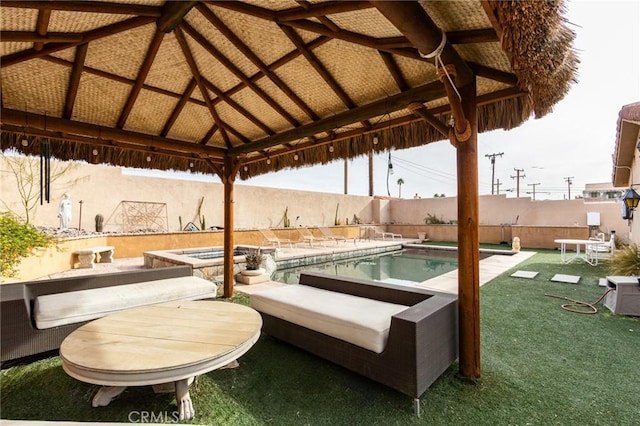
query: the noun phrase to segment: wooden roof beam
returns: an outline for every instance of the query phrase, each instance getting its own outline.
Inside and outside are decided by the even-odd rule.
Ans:
[[[186,22],[184,22],[179,26],[206,50],[248,87],[253,91],[283,117],[294,126],[298,126],[299,122],[287,111],[253,82],[230,60],[225,56],[204,37]]]
[[[84,33],[65,33],[55,32],[47,33],[45,28],[44,34],[40,34],[38,31],[34,32],[26,31],[1,31],[1,42],[31,42],[43,45],[45,43],[80,43],[83,41]],[[37,49],[34,45],[34,50],[40,50],[43,48]]]
[[[151,17],[135,17],[124,21],[119,22],[87,32],[81,40],[68,43],[50,43],[46,45],[40,50],[30,49],[3,56],[0,60],[3,67],[14,65],[30,59],[39,58],[52,53],[74,47],[80,44],[85,43],[109,36],[148,24],[155,20]],[[3,1],[3,7],[6,6]]]
[[[206,87],[214,93],[218,98],[226,103],[237,111],[266,133],[266,134],[271,135],[276,133],[273,129],[269,128],[266,124],[256,117],[230,97],[208,80],[206,78],[202,77],[204,83]]]
[[[22,0],[18,1],[14,1],[2,0],[2,6],[7,7],[29,9],[52,10],[113,14],[143,16],[157,18],[161,16],[162,12],[161,7],[130,4],[123,4],[94,1],[26,1]]]
[[[51,10],[40,10],[38,16],[36,27],[36,33],[40,36],[44,36],[47,34],[48,26],[50,20]],[[35,51],[41,50],[44,46],[44,42],[35,42],[33,47]]]
[[[85,61],[88,48],[88,43],[84,43],[76,47],[75,58],[70,77],[66,96],[65,105],[63,111],[63,118],[70,119],[72,118],[72,114],[76,98]]]
[[[487,28],[485,29],[468,30],[458,31],[452,31],[446,32],[447,40],[452,44],[471,44],[475,43],[498,42],[499,40],[494,28]]]
[[[200,72],[183,33],[180,26],[175,28],[174,33],[192,73],[193,77],[197,84],[205,101],[215,123],[216,122],[227,147],[231,147],[231,143],[226,131],[222,125],[222,121],[218,115],[214,105],[212,103],[207,90],[202,80]]]
[[[180,24],[189,12],[197,3],[196,1],[167,1],[163,7],[162,16],[157,21],[157,30],[164,33],[169,33],[173,31],[176,26]]]
[[[421,117],[428,123],[442,134],[444,138],[449,138],[449,128],[444,124],[436,117],[429,113],[427,109],[423,103],[415,102],[408,105],[407,109],[417,116]]]
[[[129,151],[148,153],[151,152],[158,154],[187,159],[196,160],[204,158],[208,160],[222,162],[220,158],[213,159],[206,155],[166,149],[167,148],[153,149],[145,146],[114,140],[105,139],[101,137],[93,138],[67,133],[63,135],[59,132],[47,131],[4,124],[1,124],[0,129],[4,132],[8,132],[16,134],[24,134],[41,138],[66,140],[93,147],[118,148]]]
[[[87,66],[84,65],[83,72],[91,74],[125,84],[134,85],[135,81],[128,78],[117,75]],[[178,99],[180,99],[182,95],[159,87],[143,84],[143,89]],[[72,67],[73,63],[63,59],[48,55],[41,58],[43,59],[56,64],[65,66]],[[193,98],[189,98],[188,101],[200,106],[206,106],[206,102]]]
[[[477,76],[482,77],[510,85],[514,86],[518,84],[518,77],[514,74],[488,67],[475,63],[469,62],[468,64],[470,68]]]
[[[207,20],[214,26],[242,53],[265,75],[290,99],[312,120],[316,120],[320,117],[276,74],[270,70],[254,52],[215,15],[210,9],[203,5],[199,5],[198,9]]]
[[[402,72],[397,63],[394,59],[392,54],[384,51],[378,51],[384,62],[387,68],[391,74],[401,92],[408,90],[410,88],[403,75],[402,76]]]
[[[443,36],[442,30],[437,26],[419,3],[415,2],[377,1],[371,2],[423,55],[436,51],[441,43]],[[461,87],[467,85],[474,77],[473,73],[467,64],[458,54],[448,41],[444,46],[440,56],[444,64],[451,64],[456,67],[457,77],[456,84]]]
[[[273,146],[296,140],[347,125],[373,117],[382,115],[405,108],[410,102],[425,102],[443,97],[447,94],[440,82],[433,82],[409,90],[344,112],[292,129],[284,131],[271,137],[256,141],[247,146],[234,147],[229,151],[233,154],[237,154],[263,150]]]
[[[46,116],[46,130],[45,126],[45,116],[6,108],[2,108],[0,112],[3,124],[8,124],[58,132],[95,138],[102,138],[125,142],[147,147],[154,146],[165,149],[188,153],[194,153],[221,159],[226,154],[226,149],[199,145],[189,142],[125,130],[94,125],[50,116]]]
[[[332,31],[340,31],[340,27],[334,23],[331,19],[323,14],[319,13],[317,15],[313,15],[310,17],[314,17],[317,19],[328,28]],[[299,4],[306,10],[312,9],[313,5],[306,0],[296,0],[298,4]],[[328,3],[324,3],[325,6]],[[347,2],[342,2],[345,3]]]
[[[340,13],[355,11],[374,7],[367,1],[329,1],[324,3],[313,4],[308,7],[287,9],[282,11],[277,12],[275,17],[277,21],[283,22],[300,19],[323,16]]]
[[[167,136],[171,128],[175,123],[178,117],[184,108],[187,102],[190,98],[197,84],[194,78],[192,78],[185,89],[179,101],[174,108],[170,116],[167,120],[160,134],[162,137]]]
[[[319,23],[308,20],[296,20],[282,23],[282,24],[307,31],[324,35],[333,38],[364,46],[372,49],[388,51],[388,52],[418,60],[427,61],[420,56],[416,49],[410,48],[391,48],[385,47],[386,40],[367,36],[349,31],[344,30],[334,31]]]
[[[135,103],[147,77],[164,37],[165,33],[161,31],[157,30],[150,44],[143,62],[137,75],[136,80],[130,92],[117,122],[116,127],[123,128]]]

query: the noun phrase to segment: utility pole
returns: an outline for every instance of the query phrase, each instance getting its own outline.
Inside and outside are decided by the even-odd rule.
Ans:
[[[532,193],[533,197],[533,201],[535,201],[536,197],[536,192],[535,187],[541,183],[534,183],[532,184],[528,184],[528,186],[532,186],[533,188]]]
[[[495,166],[495,158],[498,156],[503,157],[501,156],[505,153],[500,153],[486,154],[485,157],[490,158],[491,163],[492,167],[492,187],[491,194],[494,195],[494,186]]]
[[[503,184],[501,184],[499,179],[497,179],[496,182],[496,194],[499,195],[500,193],[500,186]]]
[[[523,172],[522,176],[520,173],[525,171],[523,170],[525,169],[518,169],[514,168],[514,171],[516,171],[516,176],[512,176],[510,177],[516,179],[516,190],[517,198],[519,198],[520,179],[526,177]]]
[[[570,200],[571,198],[571,193],[570,188],[572,183],[572,179],[574,179],[574,177],[566,177],[563,179],[567,182],[568,188],[568,198],[566,199]]]

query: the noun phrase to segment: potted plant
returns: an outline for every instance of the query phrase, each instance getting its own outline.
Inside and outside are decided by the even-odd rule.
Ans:
[[[251,249],[245,256],[245,264],[246,270],[241,273],[247,275],[259,275],[265,272],[260,268],[262,261],[262,254],[260,249]]]

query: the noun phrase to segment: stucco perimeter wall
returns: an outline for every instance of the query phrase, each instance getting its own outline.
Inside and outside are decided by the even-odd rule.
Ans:
[[[205,228],[222,227],[224,223],[224,193],[222,183],[122,174],[122,168],[73,163],[71,169],[51,185],[51,203],[37,204],[30,222],[38,226],[59,226],[58,205],[65,191],[70,194],[72,203],[72,218],[70,227],[77,228],[81,218],[81,228],[95,231],[95,216],[101,213],[104,217],[104,232],[124,232],[146,227],[156,229],[162,226],[166,232],[181,231],[180,218],[183,228],[190,222],[201,228],[200,216],[205,218]],[[340,224],[352,223],[355,214],[364,222],[372,222],[374,216],[372,197],[277,189],[251,186],[236,181],[234,188],[234,229],[283,228],[285,208],[292,227],[303,226],[334,226],[337,217]],[[0,156],[0,211],[10,210],[24,217],[15,176],[4,157]],[[37,198],[39,173],[37,159],[32,158],[35,182],[34,193]],[[66,164],[52,160],[52,169],[59,170]],[[135,222],[136,216],[140,225],[125,229],[125,224]],[[82,216],[80,217],[80,201],[82,201]],[[203,207],[199,210],[200,201]]]
[[[571,200],[553,200],[533,201],[530,197],[508,198],[503,195],[488,195],[479,197],[479,226],[488,225],[496,226],[509,225],[517,225],[537,227],[587,227],[587,212],[595,212],[600,214],[600,225],[589,229],[586,236],[600,232],[608,234],[614,229],[620,238],[629,238],[629,227],[626,220],[621,218],[621,203],[616,201],[598,202],[585,202],[581,199]],[[456,223],[457,219],[457,199],[453,197],[443,198],[413,199],[407,200],[392,200],[390,210],[391,222],[395,224],[424,224],[428,215],[434,216],[442,221]]]

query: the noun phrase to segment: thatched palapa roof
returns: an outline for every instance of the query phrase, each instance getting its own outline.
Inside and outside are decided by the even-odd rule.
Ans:
[[[461,78],[477,78],[478,132],[516,127],[532,116],[543,117],[566,94],[575,78],[578,61],[572,47],[574,34],[565,24],[562,1],[445,1],[402,2],[257,0],[184,2],[154,0],[74,1],[1,1],[0,6],[0,30],[2,93],[2,151],[12,148],[27,154],[40,154],[40,140],[49,141],[55,158],[134,167],[219,172],[226,158],[235,158],[241,179],[286,168],[318,164],[384,150],[414,147],[445,138],[424,116],[437,119],[440,129],[450,125],[450,108],[442,82],[437,77],[434,58],[423,57],[441,47],[442,57],[458,65]],[[415,35],[397,27],[387,18],[390,7],[397,13],[409,11],[430,36],[420,35],[418,46]],[[422,115],[407,107],[417,103]]]

